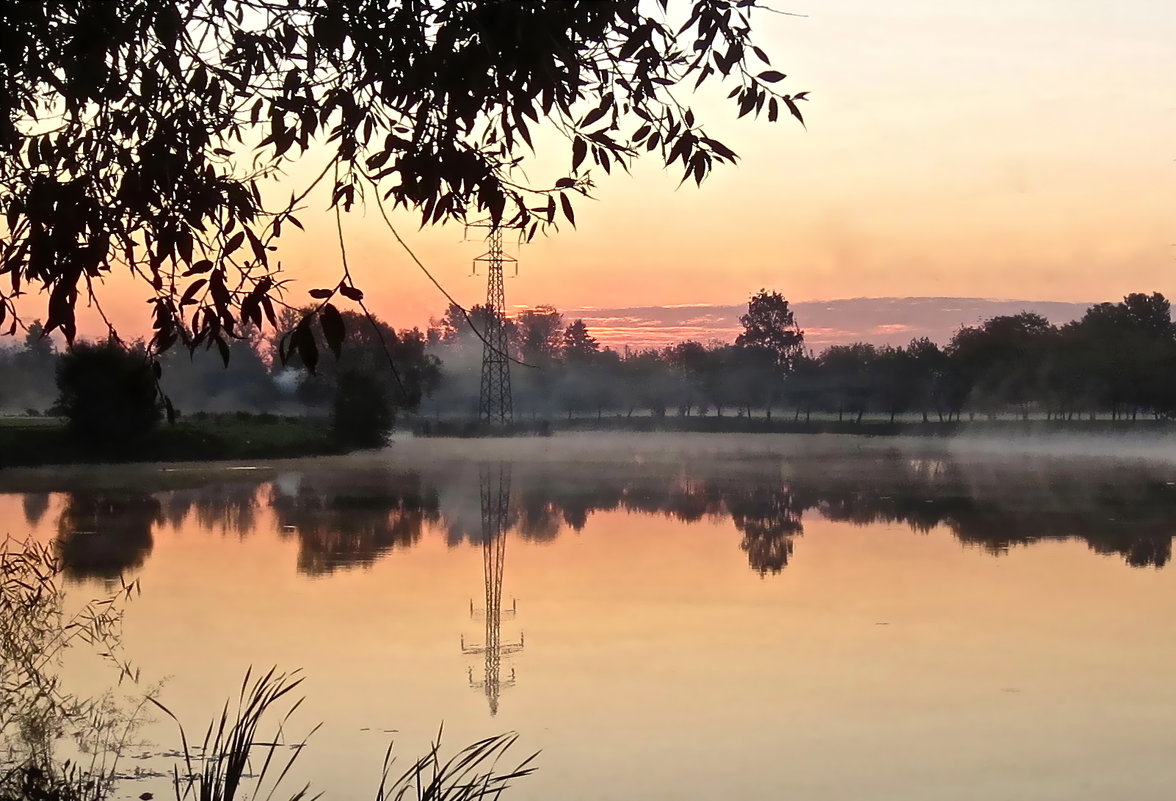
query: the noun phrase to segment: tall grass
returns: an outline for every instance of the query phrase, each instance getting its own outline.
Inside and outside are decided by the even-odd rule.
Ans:
[[[94,698],[77,696],[64,686],[59,670],[62,653],[71,646],[83,644],[93,647],[104,661],[115,667],[119,682],[138,679],[138,673],[122,655],[120,639],[122,603],[138,591],[137,583],[123,583],[115,595],[89,603],[70,615],[65,612],[61,560],[51,546],[28,539],[21,543],[6,537],[0,541],[0,799],[64,799],[70,801],[100,801],[110,793],[120,754],[141,722],[142,702],[127,710],[109,692]],[[81,762],[59,761],[55,756],[57,742],[68,736],[74,739],[83,756]]]
[[[278,752],[291,746],[283,741],[285,727],[304,699],[295,700],[281,717],[273,736],[263,739],[262,721],[280,701],[287,698],[304,680],[297,674],[281,674],[272,669],[257,678],[248,670],[233,711],[227,702],[217,719],[210,723],[199,746],[192,747],[178,718],[158,700],[150,700],[177,723],[180,730],[184,760],[183,774],[177,766],[173,771],[173,788],[176,801],[235,801],[242,798],[274,800],[297,757],[318,726],[294,745],[285,757]],[[533,773],[532,762],[538,754],[532,754],[515,767],[501,772],[497,765],[517,740],[517,734],[502,734],[475,742],[446,760],[442,757],[440,732],[429,751],[393,779],[393,746],[385,754],[382,777],[375,798],[380,801],[496,801],[514,780]],[[312,794],[307,784],[285,797],[289,801],[310,801],[323,797],[323,792]]]
[[[538,754],[532,754],[515,767],[504,772],[498,772],[497,763],[517,741],[518,734],[504,734],[481,740],[463,748],[455,756],[443,761],[440,751],[442,738],[440,732],[429,752],[417,760],[393,781],[389,782],[393,762],[391,745],[385,757],[383,777],[375,801],[404,801],[409,798],[418,801],[495,801],[509,786],[512,781],[530,774],[536,769],[530,766]]]
[[[247,672],[241,686],[235,711],[231,712],[227,701],[218,717],[210,723],[198,748],[199,756],[195,756],[182,724],[172,711],[157,700],[154,704],[176,722],[181,735],[185,771],[182,775],[178,767],[173,770],[173,788],[177,801],[234,801],[247,785],[253,785],[249,798],[260,799],[268,781],[267,799],[271,799],[307,740],[299,742],[274,777],[275,757],[281,743],[284,726],[303,700],[298,700],[286,711],[278,725],[276,735],[265,741],[259,739],[259,728],[268,711],[301,684],[302,678],[295,675],[280,674],[272,669],[253,680],[252,670]],[[301,801],[308,797],[308,787],[304,787],[289,797],[291,801]]]

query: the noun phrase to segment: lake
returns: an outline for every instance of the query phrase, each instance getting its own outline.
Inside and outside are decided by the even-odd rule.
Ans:
[[[519,780],[504,799],[1041,799],[1170,799],[1176,786],[1176,574],[1169,564],[1176,525],[1176,465],[1155,458],[1113,459],[1081,446],[1001,456],[1002,447],[962,448],[953,443],[837,438],[579,434],[525,442],[405,440],[378,454],[249,465],[150,465],[5,472],[0,478],[0,532],[59,541],[74,602],[102,596],[123,576],[141,583],[125,612],[125,653],[197,740],[251,667],[302,671],[304,701],[285,731],[295,741],[322,722],[298,758],[287,792],[309,781],[329,799],[374,799],[385,749],[395,740],[400,766],[423,751],[443,723],[446,751],[498,732],[518,732],[517,759],[539,750],[537,773]],[[120,786],[120,797],[170,797],[165,754],[180,743],[173,723],[156,713],[120,766],[149,774]],[[111,677],[70,658],[64,667],[71,685],[97,693]]]

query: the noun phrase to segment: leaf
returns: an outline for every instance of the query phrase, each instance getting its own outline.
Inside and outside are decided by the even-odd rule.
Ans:
[[[362,301],[364,297],[364,293],[359,289],[355,287],[346,285],[339,288],[339,292],[345,297],[351,300],[358,302]]]
[[[581,138],[576,138],[573,143],[573,160],[572,169],[576,170],[584,160],[587,154],[587,142]]]
[[[225,367],[228,367],[230,359],[230,353],[228,345],[223,336],[217,335],[214,340],[220,354]]]
[[[560,197],[561,204],[565,216],[574,227],[575,225],[575,221],[574,214],[571,202],[567,195],[561,192]]]
[[[326,343],[334,354],[336,359],[340,358],[341,352],[341,347],[345,337],[346,329],[342,316],[336,307],[328,303],[319,313],[319,320]]]
[[[291,347],[296,350],[302,362],[310,373],[314,374],[319,358],[318,348],[313,335],[308,325],[308,321],[304,319],[294,331],[291,340]]]
[[[786,78],[786,75],[776,70],[767,70],[757,75],[757,79],[770,83],[776,83]]]
[[[201,278],[193,282],[187,289],[181,299],[180,306],[188,305],[195,302],[195,296],[207,283],[207,279]]]
[[[805,123],[801,112],[792,98],[784,95],[783,99],[792,115],[803,125],[805,125]]]
[[[555,184],[556,188],[571,188],[575,186],[577,182],[572,178],[568,177],[564,177],[557,180]]]
[[[238,232],[227,242],[224,248],[224,255],[227,256],[236,251],[243,243],[245,239],[245,236],[244,232]]]
[[[265,265],[268,261],[265,246],[251,229],[245,227],[244,231],[249,241],[255,258],[258,263]]]
[[[602,118],[607,112],[607,106],[603,105],[594,109],[585,116],[580,122],[579,127],[586,128]]]
[[[308,291],[309,297],[316,299],[326,299],[331,297],[334,293],[331,289],[317,288]]]
[[[189,269],[182,274],[185,277],[208,272],[212,269],[214,265],[212,261],[207,259],[202,259],[193,264]]]

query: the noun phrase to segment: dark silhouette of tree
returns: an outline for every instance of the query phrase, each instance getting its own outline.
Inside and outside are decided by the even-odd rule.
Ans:
[[[56,376],[59,393],[57,407],[68,420],[69,432],[79,442],[90,447],[109,448],[131,443],[152,429],[161,418],[162,412],[151,364],[141,346],[125,347],[112,339],[104,343],[75,342],[58,360]]]
[[[740,347],[761,348],[769,352],[783,372],[790,372],[797,357],[801,354],[803,349],[804,333],[797,325],[787,300],[778,292],[769,292],[762,289],[749,300],[747,313],[739,317],[743,330],[736,338],[735,344]]]
[[[847,412],[856,415],[856,422],[860,423],[874,394],[873,383],[877,376],[875,364],[877,352],[873,346],[862,342],[846,346],[833,346],[825,350],[821,355],[819,363],[831,405],[837,412],[839,422]]]
[[[341,371],[337,377],[331,415],[332,434],[337,442],[350,447],[376,448],[385,445],[395,423],[395,409],[382,383],[369,374],[352,369]]]
[[[590,333],[586,325],[582,319],[576,319],[563,330],[561,354],[566,362],[583,364],[589,362],[600,350],[599,342]]]
[[[944,413],[947,409],[947,367],[946,358],[938,345],[925,337],[912,340],[906,350],[911,371],[913,405],[920,411],[923,422],[928,422],[928,409],[934,409],[940,422],[944,417]]]
[[[948,347],[951,366],[958,376],[960,384],[968,387],[971,399],[977,408],[992,416],[1008,405],[1019,409],[1023,417],[1028,415],[1030,401],[1040,396],[1041,379],[1045,371],[1045,360],[1057,331],[1041,314],[1023,312],[1018,314],[991,318],[978,327],[966,327],[957,332]]]
[[[436,389],[440,380],[440,364],[438,358],[426,352],[425,335],[416,329],[396,331],[378,318],[352,312],[344,312],[339,315],[338,325],[353,333],[347,348],[340,348],[340,338],[333,341],[322,335],[315,335],[315,372],[304,374],[298,389],[299,397],[310,406],[332,407],[337,397],[342,375],[346,373],[362,374],[379,385],[393,412],[397,409],[415,409],[423,398]],[[295,354],[286,362],[293,367],[309,367],[301,362],[301,354]]]
[[[595,2],[311,0],[288,4],[243,0],[129,0],[118,2],[0,4],[0,175],[7,226],[0,250],[0,271],[11,284],[0,296],[0,326],[15,313],[12,298],[30,283],[47,293],[46,328],[75,339],[75,304],[118,264],[140,274],[154,297],[155,347],[163,351],[181,336],[189,345],[229,341],[243,319],[274,325],[276,280],[268,249],[296,220],[293,213],[311,187],[297,187],[289,204],[265,206],[263,184],[309,152],[326,157],[327,166],[311,186],[326,180],[334,208],[345,210],[378,196],[420,213],[422,223],[487,217],[494,223],[524,226],[529,235],[563,217],[574,223],[573,200],[593,187],[588,166],[610,171],[648,153],[700,183],[715,165],[736,159],[682,102],[682,92],[711,79],[727,85],[740,114],[801,117],[797,104],[806,94],[778,91],[784,76],[750,40],[755,3],[701,0],[682,5],[614,0]],[[567,169],[527,186],[525,176],[539,124],[566,137]],[[311,293],[322,301],[337,295],[359,302],[363,295],[345,273],[336,285]],[[306,359],[312,333],[309,320],[295,329],[290,345]]]
[[[540,366],[547,366],[558,357],[563,343],[564,324],[562,314],[551,305],[542,305],[531,309],[527,309],[519,313],[514,320],[514,332],[517,351],[523,360],[529,364]]]
[[[1098,385],[1094,390],[1115,418],[1128,411],[1133,417],[1140,408],[1168,412],[1176,411],[1176,405],[1171,378],[1176,360],[1176,330],[1171,319],[1170,303],[1163,295],[1136,293],[1125,297],[1120,304],[1103,303],[1093,306],[1067,333],[1078,353],[1085,357],[1088,373],[1096,377]]]

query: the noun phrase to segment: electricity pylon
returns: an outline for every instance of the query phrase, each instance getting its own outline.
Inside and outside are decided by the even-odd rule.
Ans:
[[[488,251],[474,260],[487,265],[487,284],[486,311],[481,378],[479,418],[482,422],[492,425],[504,426],[513,421],[513,404],[509,364],[503,267],[506,261],[517,264],[517,260],[504,254],[501,228],[492,225],[487,239]]]

